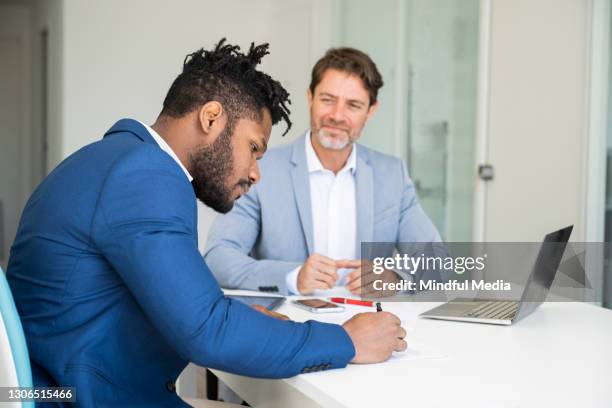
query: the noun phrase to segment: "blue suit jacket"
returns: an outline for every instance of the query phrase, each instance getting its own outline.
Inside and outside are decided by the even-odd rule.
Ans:
[[[305,149],[304,135],[292,143],[271,149],[260,162],[261,181],[236,203],[232,211],[217,217],[209,232],[204,258],[223,287],[276,291],[287,294],[286,275],[304,262],[313,251],[313,230],[309,175]],[[356,197],[347,199],[356,199],[357,229],[355,244],[357,257],[368,258],[367,254],[361,254],[361,242],[396,243],[437,242],[441,240],[436,228],[424,212],[417,199],[414,187],[402,160],[358,145],[355,179]],[[389,256],[392,254],[379,254],[376,256]]]
[[[298,373],[345,366],[355,354],[352,343],[342,326],[312,322],[302,324],[273,319],[242,304],[225,298],[198,250],[196,224],[196,201],[193,188],[176,162],[160,148],[140,123],[126,119],[115,124],[102,140],[84,147],[61,163],[38,187],[26,205],[9,260],[8,277],[23,324],[31,358],[34,365],[35,385],[52,384],[77,387],[78,406],[183,406],[173,390],[174,381],[189,361],[205,366],[250,376],[275,378],[292,376]]]

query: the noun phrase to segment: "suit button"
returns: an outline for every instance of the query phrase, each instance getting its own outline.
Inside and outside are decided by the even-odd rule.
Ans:
[[[174,381],[168,381],[166,384],[166,389],[170,392],[176,392],[176,386]]]

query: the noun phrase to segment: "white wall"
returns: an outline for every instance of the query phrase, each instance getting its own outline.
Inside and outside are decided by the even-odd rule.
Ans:
[[[282,82],[292,94],[292,116],[295,126],[288,138],[294,137],[307,126],[307,117],[305,95],[312,59],[310,53],[310,20],[311,6],[309,0],[277,1],[272,0],[219,2],[214,4],[198,0],[174,2],[143,0],[120,1],[65,0],[63,12],[64,30],[64,87],[64,138],[61,149],[64,156],[97,139],[118,119],[128,116],[152,123],[161,109],[163,99],[172,81],[180,71],[185,54],[203,46],[210,49],[221,37],[228,36],[228,41],[246,48],[252,42],[271,42],[271,55],[264,58],[263,69]],[[274,129],[272,143],[279,143],[282,126]]]

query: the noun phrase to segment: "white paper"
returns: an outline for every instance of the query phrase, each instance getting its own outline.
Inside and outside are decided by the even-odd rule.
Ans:
[[[437,351],[433,348],[421,342],[410,339],[409,334],[406,339],[408,346],[405,352],[393,352],[392,356],[386,363],[394,363],[404,361],[424,359],[435,359],[446,358],[445,355]]]

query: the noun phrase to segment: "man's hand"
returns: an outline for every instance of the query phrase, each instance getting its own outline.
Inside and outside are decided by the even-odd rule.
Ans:
[[[330,258],[324,256],[314,252],[305,262],[299,271],[297,281],[297,289],[302,294],[310,294],[316,289],[322,289],[324,290],[333,288],[338,278],[336,262]]]
[[[393,351],[404,351],[408,345],[405,340],[406,332],[400,325],[400,319],[396,316],[387,312],[371,312],[358,314],[343,324],[343,326],[353,342],[355,350],[355,356],[351,362],[354,363],[377,363],[387,360],[391,355]]]
[[[290,320],[288,316],[272,311],[269,310],[265,307],[257,304],[252,306],[253,308],[262,313],[280,320]]]
[[[347,275],[347,282],[346,287],[352,294],[364,297],[386,297],[394,295],[397,292],[386,290],[376,290],[373,285],[375,280],[380,280],[386,283],[398,283],[402,278],[393,271],[385,269],[380,275],[373,272],[373,264],[366,260],[345,260],[336,262],[343,268],[355,268],[352,272]]]

